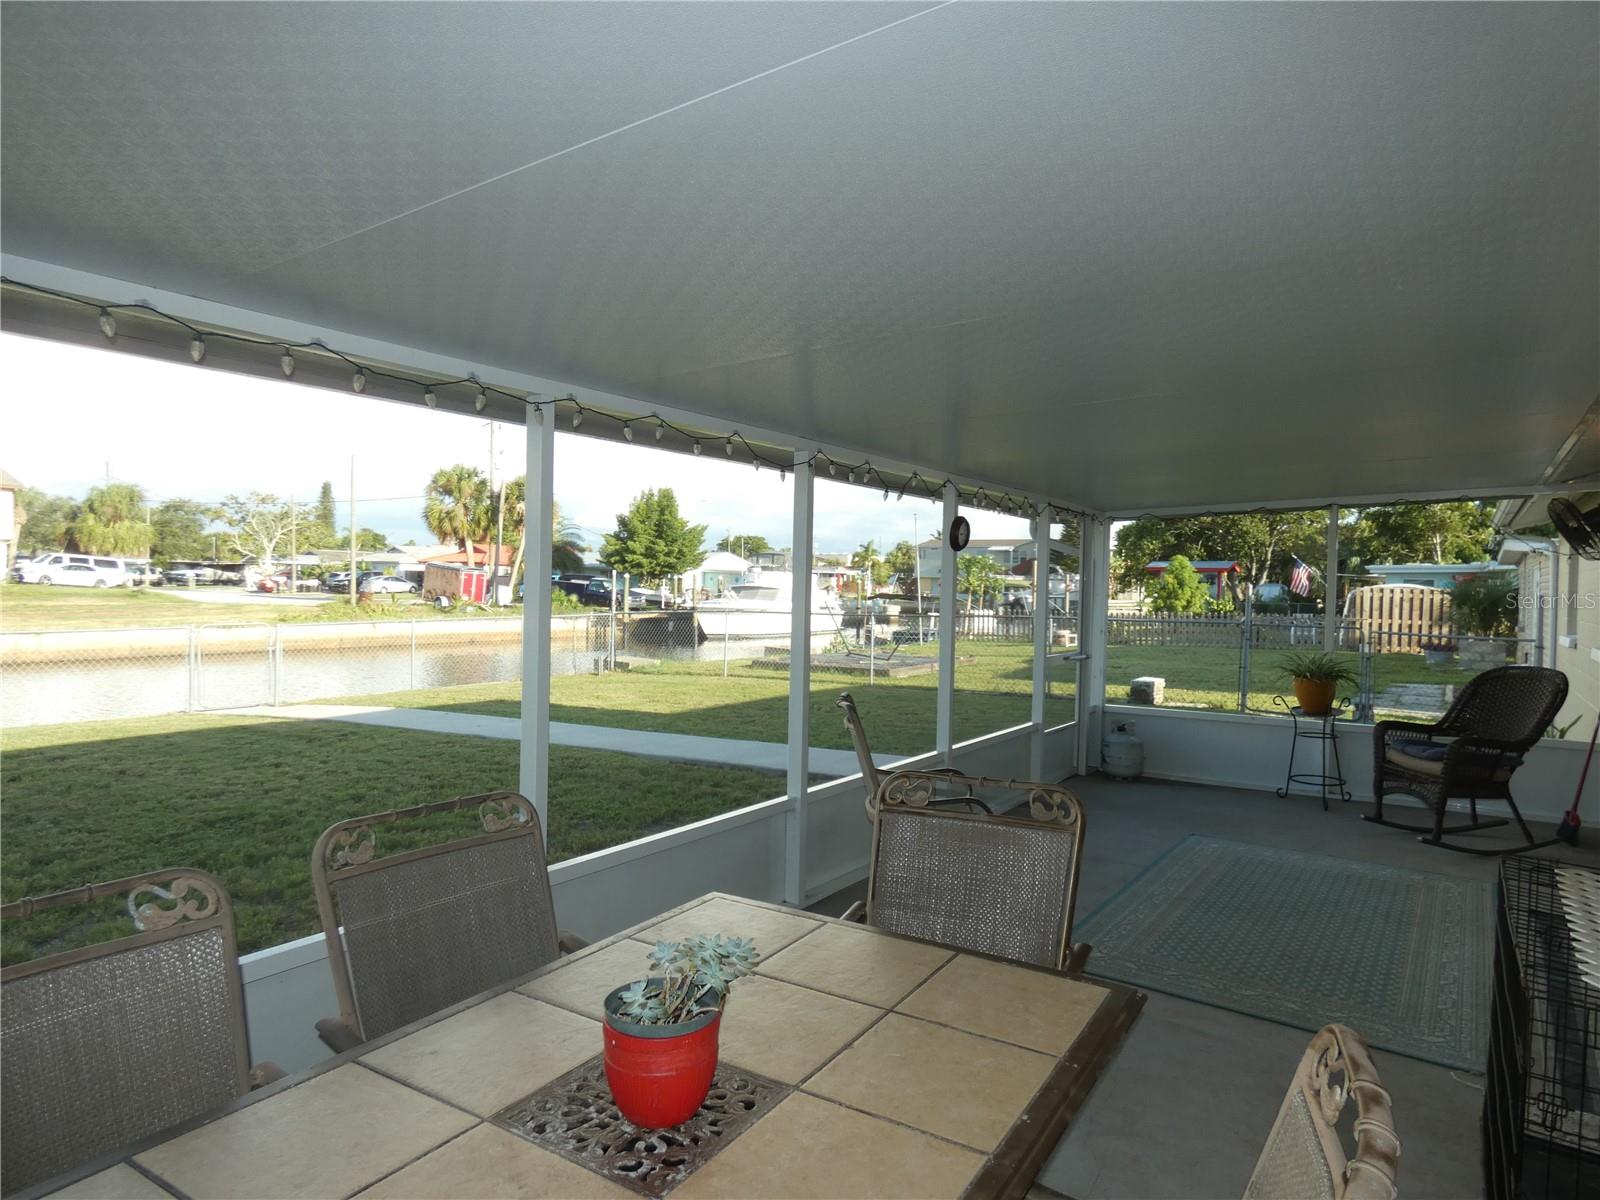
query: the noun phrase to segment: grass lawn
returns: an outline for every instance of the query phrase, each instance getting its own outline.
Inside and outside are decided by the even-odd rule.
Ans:
[[[787,741],[787,673],[735,661],[724,679],[720,662],[664,662],[660,665],[597,675],[558,676],[551,681],[550,716],[553,721],[781,743]],[[812,676],[810,743],[819,748],[852,749],[835,701],[842,690],[854,695],[875,753],[916,754],[934,748],[937,673],[869,681],[864,674],[815,671]],[[1031,644],[961,642],[957,654],[975,661],[958,664],[954,706],[954,737],[959,741],[1031,720]],[[521,683],[511,682],[439,688],[348,698],[336,702],[420,708],[515,717],[520,714]],[[1064,700],[1053,700],[1049,713],[1052,725],[1072,719],[1070,691]],[[1075,675],[1070,666],[1055,667],[1058,690],[1068,688]]]
[[[309,857],[315,837],[336,820],[449,796],[517,786],[518,743],[348,725],[186,715],[135,720],[15,729],[3,733],[0,866],[5,901],[174,865],[199,867],[221,876],[233,895],[241,951],[250,951],[315,932],[320,928],[309,880]],[[782,780],[765,772],[679,764],[612,753],[558,747],[551,749],[550,843],[552,860],[571,857],[731,810],[782,793]],[[109,901],[101,906],[48,912],[0,929],[0,954],[7,963],[128,933],[125,916]],[[378,836],[384,853],[476,829],[474,814],[447,814],[408,834],[387,826]]]
[[[0,585],[0,632],[165,627],[169,626],[414,619],[445,620],[493,615],[482,609],[442,611],[415,598],[386,595],[369,604],[353,605],[345,598],[313,604],[287,597],[237,603],[200,601],[174,594],[177,588],[81,588],[8,583]],[[520,606],[503,610],[505,616],[520,616]],[[218,594],[230,589],[197,589],[202,594]]]

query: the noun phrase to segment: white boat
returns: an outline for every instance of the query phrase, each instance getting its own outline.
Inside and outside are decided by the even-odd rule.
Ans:
[[[702,641],[727,639],[788,638],[791,633],[791,617],[796,587],[793,573],[757,568],[751,569],[723,595],[699,603],[694,610]],[[813,573],[807,601],[810,607],[813,638],[832,639],[841,629],[842,608],[833,592],[823,588]]]

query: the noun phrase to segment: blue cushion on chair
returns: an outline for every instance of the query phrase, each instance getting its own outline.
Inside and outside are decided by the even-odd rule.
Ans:
[[[1413,758],[1429,761],[1442,761],[1448,749],[1447,745],[1428,742],[1403,742],[1394,747],[1402,753]]]

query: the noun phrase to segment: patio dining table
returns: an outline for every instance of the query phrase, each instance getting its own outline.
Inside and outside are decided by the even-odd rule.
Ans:
[[[1021,1196],[1136,1019],[1145,996],[1124,986],[1010,963],[780,906],[713,893],[261,1091],[194,1125],[83,1168],[58,1195],[236,1197]],[[722,1026],[718,1074],[701,1112],[682,1126],[651,1134],[623,1122],[610,1102],[601,1065],[603,998],[614,986],[644,976],[651,944],[703,932],[752,937],[763,957],[756,973],[733,984]]]

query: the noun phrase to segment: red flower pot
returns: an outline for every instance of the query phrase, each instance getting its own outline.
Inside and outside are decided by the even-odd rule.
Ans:
[[[622,987],[609,994],[605,1001],[604,1068],[614,1100],[625,1119],[642,1128],[659,1129],[680,1124],[694,1115],[708,1094],[717,1065],[721,1011],[704,1014],[692,1021],[673,1025],[640,1025],[614,1015]]]

